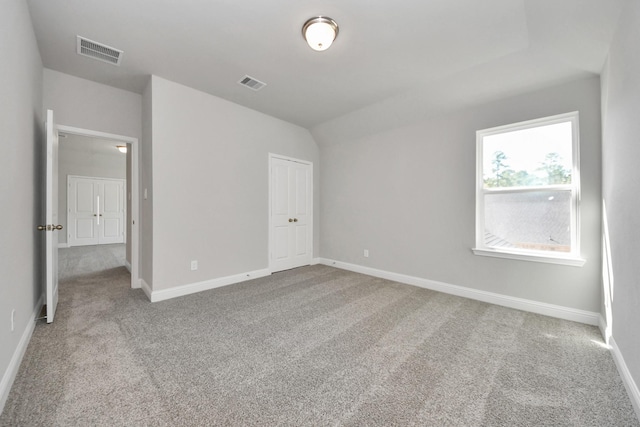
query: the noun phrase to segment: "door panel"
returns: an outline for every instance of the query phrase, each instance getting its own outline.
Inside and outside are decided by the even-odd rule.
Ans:
[[[75,232],[76,242],[72,245],[77,245],[82,244],[81,242],[95,241],[97,244],[97,235],[95,231],[95,220],[92,218],[81,218],[75,220]],[[92,244],[90,243],[83,243],[86,244]]]
[[[117,219],[103,219],[102,235],[100,237],[100,243],[104,243],[104,239],[121,239],[122,235],[122,230],[120,226],[120,221]]]
[[[95,210],[96,191],[97,189],[93,182],[89,180],[78,180],[76,184],[74,201],[75,203],[74,209],[76,214],[93,214]]]
[[[294,200],[292,204],[295,208],[294,215],[296,222],[294,222],[295,238],[293,252],[298,262],[302,262],[307,259],[311,262],[311,249],[310,240],[311,240],[309,220],[311,205],[310,179],[311,181],[310,168],[305,165],[294,163],[291,166],[294,172],[294,177],[293,188],[289,190],[294,194]]]
[[[294,249],[295,247],[295,255],[298,257],[307,255],[307,245],[308,227],[305,225],[299,225],[295,227],[295,237],[296,239]]]
[[[275,190],[274,195],[273,214],[287,216],[289,212],[289,197],[288,193],[289,177],[289,173],[287,165],[274,165],[273,176],[273,181]]]
[[[274,232],[275,246],[274,257],[278,260],[287,260],[289,255],[289,226],[284,226],[282,227],[276,227]]]
[[[80,178],[76,179],[70,179],[68,183],[68,242],[69,246],[93,245],[98,243],[98,232],[95,215],[97,207],[96,202],[98,195],[98,185],[91,179]]]
[[[307,170],[299,168],[294,166],[295,168],[295,189],[292,191],[295,191],[295,212],[296,216],[306,215],[308,213],[307,184],[308,174]]]
[[[112,181],[101,180],[101,189],[100,193],[102,196],[100,200],[103,205],[100,212],[102,225],[99,228],[99,244],[120,243],[124,242],[124,234],[123,230],[124,226],[124,184],[122,180]]]
[[[121,204],[122,197],[121,190],[122,184],[115,182],[104,182],[103,199],[104,203],[102,213],[105,214],[116,214],[120,213],[122,209]]]

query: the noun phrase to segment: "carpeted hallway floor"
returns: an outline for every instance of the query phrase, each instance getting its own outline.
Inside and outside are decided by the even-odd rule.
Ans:
[[[81,246],[59,249],[59,258],[58,262],[59,268],[59,281],[63,284],[66,280],[81,276],[86,275],[124,266],[126,261],[126,249],[125,244],[103,244],[105,245]]]
[[[0,421],[1,426],[275,425],[308,426],[337,425],[505,426],[639,426],[615,365],[596,328],[495,306],[323,266],[311,266],[189,296],[151,304],[140,290],[130,290],[128,270],[120,267],[96,273],[73,275],[61,283],[57,320],[52,325],[38,324]]]

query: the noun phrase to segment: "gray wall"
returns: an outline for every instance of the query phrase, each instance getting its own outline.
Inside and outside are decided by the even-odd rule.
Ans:
[[[637,386],[640,386],[640,315],[640,265],[638,261],[640,252],[640,168],[638,164],[640,157],[640,57],[638,53],[638,41],[640,37],[640,1],[629,1],[619,25],[602,77],[603,147],[603,198],[606,205],[611,265],[609,266],[613,296],[611,303],[612,321],[610,325],[613,337]]]
[[[153,137],[152,120],[153,109],[152,100],[152,79],[150,78],[142,96],[142,137],[140,151],[140,194],[141,198],[140,207],[140,231],[141,235],[140,246],[140,273],[141,279],[151,286],[153,282],[153,212],[152,197],[153,191],[152,172],[153,168],[152,161],[152,142]],[[147,199],[144,198],[145,190],[148,195]]]
[[[319,234],[318,213],[319,155],[317,146],[307,130],[205,93],[153,76],[152,80],[153,188],[153,291],[260,269],[268,268],[268,153],[271,152],[314,162],[314,256],[318,255]],[[199,270],[190,272],[190,260],[199,260]]]
[[[42,77],[43,69],[26,2],[22,1],[2,1],[0,5],[0,50],[2,57],[0,64],[0,132],[3,150],[0,160],[0,199],[3,205],[0,214],[0,285],[0,381],[8,380],[7,369],[23,334],[29,326],[29,319],[36,309],[41,293],[43,256],[40,252],[44,235],[36,230],[36,225],[44,223],[43,196],[43,152]],[[15,329],[11,333],[10,318],[12,309],[15,309]],[[0,395],[0,412],[4,404],[4,395]]]
[[[114,146],[123,144],[120,142],[70,135],[66,138],[61,138],[59,146],[59,167],[58,171],[59,179],[58,203],[59,209],[59,223],[64,225],[66,233],[59,233],[59,242],[64,243],[68,242],[67,209],[67,179],[69,175],[109,178],[126,179],[127,175],[126,164],[126,155],[118,151]],[[129,202],[126,207],[129,211]]]
[[[141,95],[90,81],[44,68],[44,85],[43,100],[45,109],[54,109],[57,124],[138,138],[141,136]]]
[[[598,78],[590,78],[425,119],[414,124],[383,130],[374,122],[369,129],[365,120],[367,109],[357,112],[358,119],[351,124],[348,116],[316,127],[312,132],[321,147],[321,257],[495,293],[595,312],[600,311],[600,178],[600,83]],[[581,218],[582,255],[588,261],[584,267],[577,267],[476,256],[471,251],[475,241],[475,131],[482,129],[576,110],[580,113],[582,191]],[[371,120],[375,122],[379,106],[374,106]],[[363,249],[369,249],[370,257],[363,257]]]

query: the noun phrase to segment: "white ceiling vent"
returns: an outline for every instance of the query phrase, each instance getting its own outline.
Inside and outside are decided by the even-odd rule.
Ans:
[[[116,49],[80,36],[77,36],[77,53],[81,55],[89,57],[105,62],[119,66],[122,59],[123,51]]]
[[[245,77],[239,81],[238,82],[238,83],[251,89],[255,91],[257,91],[266,86],[266,83],[257,80],[247,75],[245,75]]]

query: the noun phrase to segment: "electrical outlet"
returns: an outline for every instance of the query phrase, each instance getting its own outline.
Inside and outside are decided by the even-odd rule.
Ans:
[[[364,257],[369,257],[369,253],[368,249],[364,249]]]
[[[191,270],[194,271],[198,269],[198,261],[196,260],[192,260],[191,263]]]
[[[15,309],[13,309],[11,313],[11,332],[13,332],[15,328]]]

